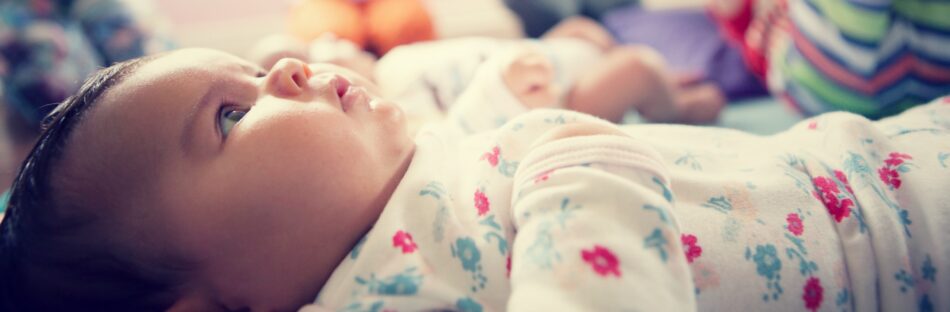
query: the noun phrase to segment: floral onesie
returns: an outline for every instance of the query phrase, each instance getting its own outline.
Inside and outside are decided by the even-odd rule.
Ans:
[[[457,126],[434,126],[420,133],[411,166],[375,225],[334,272],[315,302],[329,309],[345,311],[406,311],[429,310],[488,311],[519,310],[543,311],[714,310],[945,311],[950,308],[948,277],[950,246],[940,241],[950,233],[950,101],[946,97],[877,123],[849,113],[826,114],[804,121],[786,132],[764,138],[732,130],[666,125],[634,125],[621,128],[633,138],[607,135],[567,138],[534,146],[545,132],[567,123],[603,121],[579,113],[543,109],[515,118],[496,131],[466,137]]]

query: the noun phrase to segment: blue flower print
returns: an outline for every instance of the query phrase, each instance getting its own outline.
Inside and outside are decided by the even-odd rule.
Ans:
[[[921,299],[918,307],[918,311],[925,312],[930,312],[934,311],[934,308],[932,303],[929,298],[929,296],[925,294]]]
[[[776,255],[776,248],[771,243],[766,245],[757,245],[755,254],[753,258],[757,266],[757,273],[762,276],[768,279],[773,279],[781,268],[781,262]]]
[[[482,306],[471,298],[466,297],[466,298],[459,299],[456,303],[456,307],[463,312],[482,312],[483,310]]]
[[[937,271],[933,264],[931,260],[930,254],[927,254],[921,270],[923,279],[925,280],[929,280],[934,283],[936,282],[936,273]]]
[[[381,294],[406,295],[417,294],[421,277],[405,275],[400,274],[395,276],[391,280],[381,283],[377,291]]]
[[[412,295],[417,294],[422,282],[423,276],[416,272],[416,267],[411,267],[403,271],[387,278],[379,279],[372,272],[368,278],[358,276],[354,279],[358,284],[366,286],[368,293],[384,295]]]
[[[349,255],[350,259],[351,259],[355,260],[359,255],[364,244],[367,238],[365,235],[364,237],[362,237],[358,243],[354,246]]]
[[[778,300],[779,296],[783,293],[783,289],[780,283],[781,278],[780,271],[782,267],[781,262],[777,255],[777,248],[772,244],[756,245],[754,256],[751,249],[746,247],[745,259],[755,262],[757,274],[765,278],[766,280],[767,291],[763,294],[762,301]]]
[[[453,257],[459,258],[460,261],[463,267],[466,271],[475,272],[480,260],[480,252],[477,248],[474,240],[468,237],[458,238],[454,247],[453,245],[452,252]]]
[[[453,257],[458,258],[464,270],[471,272],[473,280],[475,283],[471,288],[473,292],[480,289],[484,289],[487,282],[487,279],[482,272],[482,267],[480,263],[481,258],[481,254],[474,240],[469,237],[461,237],[456,240],[455,244],[450,246]]]
[[[383,301],[376,301],[364,307],[362,302],[353,302],[344,307],[338,311],[351,312],[378,312],[382,311],[384,305]]]

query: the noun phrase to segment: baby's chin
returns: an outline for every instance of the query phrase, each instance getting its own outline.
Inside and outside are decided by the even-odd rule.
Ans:
[[[374,112],[379,115],[384,119],[380,121],[392,126],[392,130],[399,130],[399,134],[405,135],[406,123],[406,116],[402,109],[394,102],[390,100],[380,99],[374,99],[370,105]],[[398,133],[392,133],[395,135]]]

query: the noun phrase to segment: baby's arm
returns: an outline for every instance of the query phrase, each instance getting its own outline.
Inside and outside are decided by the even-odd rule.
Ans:
[[[555,82],[555,75],[553,65],[541,52],[528,45],[513,44],[502,47],[481,64],[467,87],[449,108],[448,115],[451,121],[457,123],[468,133],[472,133],[496,129],[511,119],[529,110],[539,108],[552,108],[561,106],[559,96],[561,89]]]
[[[607,125],[581,125],[558,128],[542,137],[531,152],[523,159],[516,174],[512,214],[517,231],[511,259],[511,276],[512,293],[507,308],[513,311],[534,311],[695,310],[694,288],[680,243],[680,234],[671,211],[673,198],[669,191],[667,174],[657,153],[643,144]]]

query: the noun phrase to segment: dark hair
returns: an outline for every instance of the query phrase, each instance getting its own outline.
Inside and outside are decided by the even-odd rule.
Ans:
[[[125,311],[164,310],[172,303],[167,291],[173,286],[170,281],[144,272],[134,264],[100,248],[87,248],[88,240],[81,237],[94,217],[84,209],[74,209],[75,202],[64,206],[61,194],[55,194],[50,182],[57,176],[55,170],[73,131],[82,120],[84,115],[104,93],[137,68],[155,57],[145,57],[115,64],[91,75],[75,94],[58,105],[43,122],[43,130],[30,154],[23,163],[12,187],[8,210],[0,228],[0,310],[9,311],[84,310],[105,311],[120,310]]]

